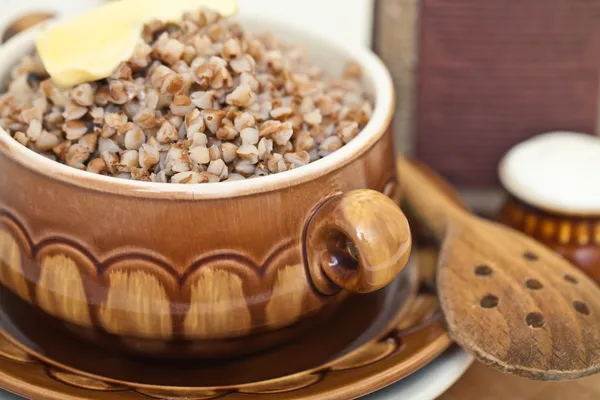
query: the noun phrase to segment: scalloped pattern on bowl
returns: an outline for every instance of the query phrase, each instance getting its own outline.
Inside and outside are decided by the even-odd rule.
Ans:
[[[0,281],[23,300],[38,306],[55,317],[83,327],[91,328],[96,326],[109,333],[121,336],[154,339],[208,339],[243,336],[253,333],[253,326],[267,325],[282,328],[295,323],[298,315],[305,315],[319,310],[325,303],[308,288],[298,240],[277,245],[262,267],[234,251],[219,251],[196,260],[181,277],[166,263],[147,254],[123,251],[119,256],[100,262],[78,244],[61,237],[49,238],[38,244],[34,244],[20,222],[7,211],[0,211]]]

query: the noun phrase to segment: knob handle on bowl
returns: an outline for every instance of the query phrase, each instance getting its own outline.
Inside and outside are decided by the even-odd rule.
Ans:
[[[368,293],[381,289],[393,281],[406,265],[410,254],[412,242],[408,221],[396,203],[386,196],[373,190],[359,190],[331,197],[318,207],[306,226],[303,240],[305,261],[314,288],[325,295],[332,295],[342,290],[354,293]]]

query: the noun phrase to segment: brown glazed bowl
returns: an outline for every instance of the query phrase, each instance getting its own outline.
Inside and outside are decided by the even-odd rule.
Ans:
[[[314,58],[331,73],[340,73],[345,60],[354,59],[362,65],[365,83],[376,103],[373,119],[357,138],[334,154],[299,169],[247,181],[194,185],[161,184],[121,180],[80,171],[47,159],[20,145],[2,130],[0,136],[0,282],[25,301],[44,310],[78,334],[95,343],[148,356],[171,357],[187,356],[218,357],[238,355],[275,345],[298,333],[310,322],[324,316],[349,293],[369,293],[388,285],[404,268],[412,245],[407,221],[397,205],[399,193],[396,177],[390,124],[394,107],[394,95],[390,75],[380,60],[368,50],[340,46],[272,22],[245,20],[241,21],[250,31],[271,31],[285,39],[308,45]],[[18,34],[0,48],[0,75],[7,78],[12,66],[33,48],[33,42],[40,29]]]

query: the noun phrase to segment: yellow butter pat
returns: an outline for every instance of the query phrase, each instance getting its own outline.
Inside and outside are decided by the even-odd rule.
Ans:
[[[56,85],[65,87],[109,77],[119,64],[130,59],[140,38],[144,23],[155,18],[167,22],[175,22],[181,19],[184,12],[206,7],[218,12],[225,17],[233,15],[237,12],[237,0],[120,0],[103,5],[69,20],[57,24],[42,32],[36,42],[37,49],[47,71]]]

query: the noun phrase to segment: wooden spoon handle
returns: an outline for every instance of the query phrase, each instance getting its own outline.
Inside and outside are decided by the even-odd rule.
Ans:
[[[446,182],[435,173],[421,164],[399,157],[397,161],[398,178],[403,186],[403,192],[409,209],[432,233],[439,240],[443,239],[449,220],[460,218],[465,213],[466,205],[458,196],[455,190]]]

